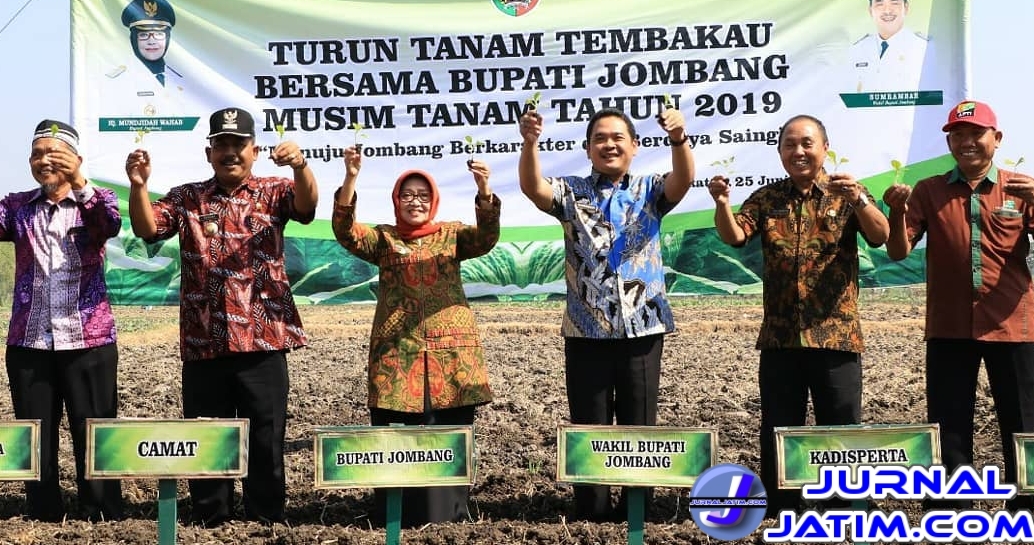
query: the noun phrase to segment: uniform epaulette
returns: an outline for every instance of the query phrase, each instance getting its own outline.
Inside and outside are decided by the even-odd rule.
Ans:
[[[861,42],[867,38],[871,36],[871,35],[872,34],[868,33],[864,35],[852,44],[852,45],[856,45]]]

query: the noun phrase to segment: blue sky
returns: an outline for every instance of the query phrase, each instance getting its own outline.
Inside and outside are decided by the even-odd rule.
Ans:
[[[0,5],[0,26],[7,24],[18,11],[23,10],[0,34],[0,74],[5,112],[6,136],[0,150],[0,187],[7,191],[31,187],[27,164],[30,134],[41,119],[50,117],[65,120],[70,119],[69,10],[70,0],[4,0]],[[1001,152],[1005,157],[1034,156],[1034,124],[1030,123],[1032,106],[1029,94],[1034,82],[1034,61],[1026,53],[1026,48],[1020,45],[1034,22],[1034,2],[1020,2],[1013,0],[972,0],[973,93],[975,98],[988,102],[996,111],[1006,135]],[[1014,45],[1023,49],[1008,51]]]

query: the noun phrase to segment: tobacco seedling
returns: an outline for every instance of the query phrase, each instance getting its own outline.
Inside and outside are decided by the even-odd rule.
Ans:
[[[672,97],[669,93],[663,93],[663,104],[666,109],[671,109],[675,108],[675,104]]]
[[[536,110],[541,99],[541,92],[536,91],[532,96],[525,101],[525,112],[532,110]]]
[[[51,137],[56,137],[59,131],[59,126],[55,123],[51,125],[49,129],[51,134]]]
[[[469,157],[467,163],[468,167],[472,164],[474,157],[475,152],[479,146],[483,145],[485,143],[480,140],[476,140],[470,135],[466,135],[464,138],[467,144],[467,149],[469,153]]]
[[[892,183],[896,184],[901,183],[904,173],[907,170],[901,162],[895,159],[896,160],[891,160],[891,165],[894,171],[894,178]]]
[[[354,122],[349,126],[353,130],[354,140],[354,145],[358,151],[360,149],[359,138],[367,138],[367,135],[363,132],[364,126],[358,122]]]
[[[1018,170],[1019,165],[1021,165],[1024,161],[1024,157],[1020,156],[1017,160],[1005,159],[1004,162],[1006,165]]]
[[[733,165],[735,157],[731,156],[725,159],[714,161],[709,165],[719,167],[725,172],[725,176],[727,179],[731,179],[734,172]]]
[[[138,144],[142,144],[145,136],[150,132],[151,132],[151,128],[141,128],[136,130],[136,136],[134,142]]]
[[[283,137],[285,132],[285,127],[281,124],[275,124],[274,128],[281,142],[283,141]]]
[[[839,167],[843,164],[849,162],[848,157],[838,156],[835,151],[831,149],[827,151],[827,156],[833,165],[833,173],[836,173]]]

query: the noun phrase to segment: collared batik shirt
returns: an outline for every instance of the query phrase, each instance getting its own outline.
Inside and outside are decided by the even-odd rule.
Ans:
[[[158,233],[149,241],[167,239],[178,233],[182,268],[180,292],[181,356],[184,361],[211,359],[235,353],[286,350],[304,346],[307,341],[291,292],[284,261],[284,228],[289,219],[308,224],[314,217],[314,211],[303,215],[294,210],[294,181],[279,177],[251,177],[227,196],[214,179],[175,187],[165,196],[152,204]]]
[[[746,199],[734,217],[749,239],[760,236],[763,259],[763,296],[764,316],[757,343],[757,349],[802,347],[831,349],[861,353],[864,347],[857,306],[858,284],[858,234],[863,232],[850,204],[841,195],[831,195],[825,191],[827,176],[823,173],[819,181],[805,197],[788,177],[757,190]],[[875,202],[866,189],[870,202]]]
[[[1016,173],[992,167],[985,178],[973,189],[957,167],[946,173],[916,182],[906,215],[907,235],[913,246],[926,236],[927,309],[926,338],[972,339],[999,342],[1034,342],[1034,289],[1026,260],[1029,250],[1028,233],[1034,232],[1034,207],[1004,191],[1004,184]]]
[[[594,172],[588,177],[572,176],[545,178],[553,189],[553,205],[549,213],[560,221],[563,228],[566,250],[566,308],[561,331],[563,336],[602,339],[632,338],[674,331],[674,322],[666,294],[659,235],[661,218],[675,206],[664,197],[664,176],[657,174],[636,176],[628,175],[616,185]]]
[[[494,196],[492,208],[484,209],[475,205],[477,226],[464,225],[460,222],[444,222],[437,232],[409,240],[400,239],[394,225],[369,226],[355,222],[356,198],[350,206],[337,204],[336,195],[332,222],[336,238],[349,252],[379,268],[376,309],[370,339],[368,374],[368,406],[403,412],[420,413],[424,411],[425,383],[430,390],[425,393],[434,410],[484,404],[492,400],[483,348],[480,342],[474,314],[466,299],[461,274],[461,261],[488,254],[499,238],[500,199]]]
[[[67,350],[97,347],[116,343],[116,332],[104,278],[105,242],[119,233],[121,222],[115,192],[87,184],[82,190],[69,192],[60,202],[52,203],[39,189],[7,195],[0,203],[0,240],[13,242],[15,253],[15,282],[11,317],[7,345],[46,350]]]

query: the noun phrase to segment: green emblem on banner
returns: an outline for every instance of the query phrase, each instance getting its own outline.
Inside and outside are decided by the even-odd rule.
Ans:
[[[19,420],[15,421],[0,422],[0,481],[9,480],[39,480],[39,472],[40,438],[40,420]]]
[[[779,488],[798,488],[805,484],[817,483],[819,470],[821,466],[896,465],[906,466],[917,465],[928,467],[940,463],[939,427],[935,425],[867,425],[856,426],[776,427],[775,432],[779,484]]]
[[[883,107],[938,105],[943,104],[943,91],[937,90],[935,91],[897,91],[850,93],[841,93],[840,97],[844,104],[848,108]]]
[[[1017,466],[1017,481],[1016,485],[1020,493],[1029,493],[1034,492],[1034,433],[1015,433],[1013,436],[1013,441],[1016,454]]]
[[[465,485],[473,484],[472,457],[474,440],[471,426],[424,426],[416,427],[398,426],[388,427],[352,426],[317,428],[314,442],[315,456],[315,489],[436,486]]]
[[[245,477],[247,473],[248,431],[249,422],[245,419],[199,419],[169,420],[131,419],[87,419],[87,458],[86,477],[91,479],[137,477],[170,478],[216,478]]]
[[[129,132],[144,131],[151,132],[174,131],[193,131],[200,118],[198,117],[164,117],[151,116],[147,117],[100,117],[98,129],[101,132]]]
[[[558,431],[558,458],[557,481],[573,483],[642,486],[690,487],[700,473],[715,463],[717,454],[717,436],[713,430],[654,426],[559,426]]]

